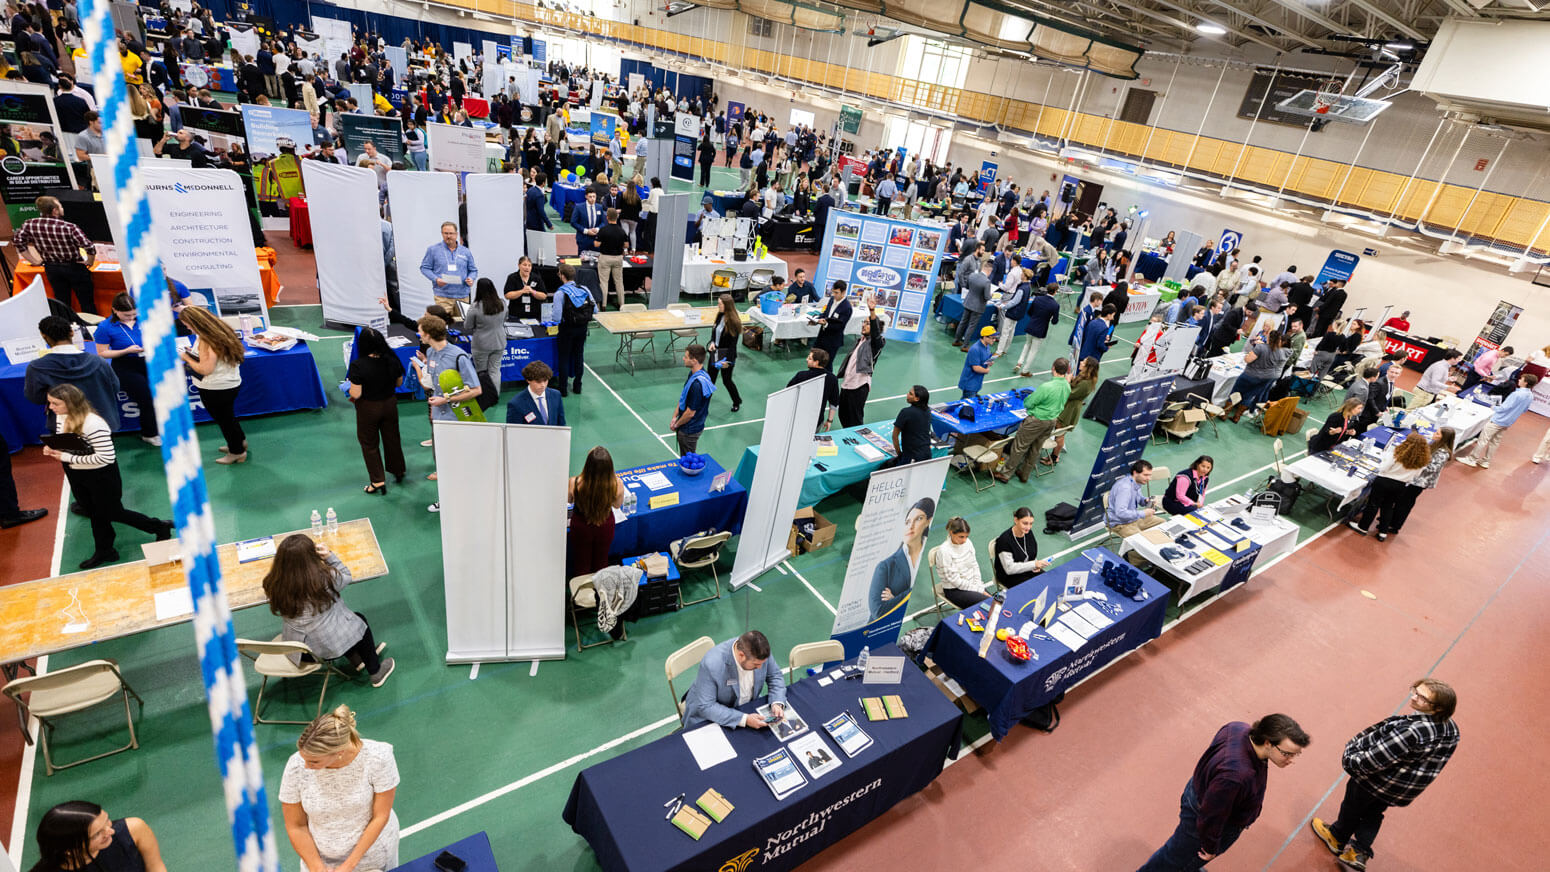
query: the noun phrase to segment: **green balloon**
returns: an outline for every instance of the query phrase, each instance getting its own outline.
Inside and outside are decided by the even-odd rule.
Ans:
[[[578,165],[574,171],[574,174],[579,178],[585,176],[585,166]]]

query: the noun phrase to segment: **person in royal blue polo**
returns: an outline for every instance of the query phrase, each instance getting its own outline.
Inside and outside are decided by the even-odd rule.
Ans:
[[[708,413],[710,398],[716,389],[704,369],[707,353],[703,345],[696,343],[686,347],[682,360],[684,365],[690,371],[683,388],[674,414],[670,420],[670,429],[675,433],[679,455],[695,452],[699,438],[704,429]]]
[[[120,293],[113,299],[111,317],[100,323],[94,334],[100,356],[109,360],[114,372],[118,377],[120,390],[138,407],[141,439],[151,445],[159,446],[161,442],[153,407],[141,331],[135,305],[127,293]]]
[[[548,386],[553,376],[552,370],[542,361],[534,360],[523,366],[522,375],[527,388],[519,393],[508,403],[506,420],[507,424],[566,426],[562,397],[559,391]]]
[[[742,727],[759,729],[770,725],[760,714],[739,712],[735,707],[748,704],[756,697],[761,686],[766,687],[773,719],[778,720],[783,716],[786,702],[786,688],[783,673],[771,653],[768,639],[759,631],[750,629],[737,638],[717,644],[702,659],[695,681],[685,696],[684,727],[690,729],[709,723],[716,723],[727,729]]]
[[[968,351],[958,385],[965,400],[978,395],[983,385],[985,375],[989,372],[996,355],[992,349],[997,337],[996,329],[990,325],[980,329],[980,341],[974,344]]]

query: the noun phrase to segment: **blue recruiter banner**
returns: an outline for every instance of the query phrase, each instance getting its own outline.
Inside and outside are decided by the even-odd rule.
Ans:
[[[908,222],[834,209],[828,215],[818,268],[825,294],[837,280],[845,280],[852,305],[859,305],[867,293],[874,293],[876,308],[889,313],[888,339],[921,342],[946,242],[945,225]]]
[[[998,164],[990,161],[982,161],[982,166],[979,172],[978,179],[978,191],[982,194],[987,193],[994,182],[998,171]]]
[[[1079,505],[1077,517],[1069,536],[1075,540],[1103,526],[1103,497],[1121,476],[1128,475],[1130,466],[1142,457],[1161,412],[1173,387],[1175,375],[1167,374],[1155,378],[1128,381],[1116,406]]]
[[[1332,250],[1314,282],[1315,287],[1323,287],[1327,281],[1337,280],[1342,281],[1349,281],[1360,260],[1358,255],[1340,250]]]
[[[593,146],[607,146],[612,138],[618,120],[617,116],[599,111],[593,110],[590,117],[590,140]]]
[[[253,160],[261,160],[279,154],[278,139],[287,136],[295,144],[298,155],[314,143],[309,112],[303,109],[292,109],[241,103],[240,108],[246,133],[249,153]]]
[[[1241,247],[1243,237],[1241,232],[1224,227],[1209,263],[1215,263],[1219,257]]]
[[[531,55],[534,61],[541,64],[546,63],[546,41],[533,38],[531,41],[532,46]]]
[[[742,120],[745,110],[745,104],[734,101],[729,101],[726,105],[726,118],[728,125]]]

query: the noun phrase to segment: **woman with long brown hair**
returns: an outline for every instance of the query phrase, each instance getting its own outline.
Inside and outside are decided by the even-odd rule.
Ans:
[[[1364,536],[1376,518],[1380,521],[1375,539],[1382,542],[1399,527],[1401,504],[1406,486],[1417,479],[1431,460],[1431,449],[1424,436],[1412,431],[1385,459],[1372,482],[1367,502],[1359,518],[1348,522],[1348,527]]]
[[[108,424],[89,403],[81,390],[72,384],[59,384],[47,391],[48,408],[55,416],[56,433],[69,433],[81,436],[88,450],[81,452],[45,447],[43,453],[64,463],[64,471],[75,499],[90,520],[94,543],[93,554],[78,565],[81,570],[89,569],[120,559],[115,544],[114,523],[123,523],[155,536],[157,541],[170,539],[174,528],[172,521],[156,519],[127,509],[122,504],[122,479],[116,463],[116,451]]]
[[[615,473],[612,457],[606,448],[597,445],[588,453],[581,474],[572,478],[568,485],[569,499],[573,506],[567,538],[567,578],[593,573],[610,564],[609,556],[614,534],[613,509],[623,505],[625,486]]]
[[[1089,357],[1082,360],[1075,374],[1071,379],[1071,391],[1063,408],[1056,420],[1056,431],[1075,426],[1081,414],[1084,402],[1092,393],[1098,381],[1099,369],[1098,359]],[[1041,458],[1040,463],[1049,466],[1055,465],[1064,449],[1065,441],[1065,433],[1056,437],[1056,443],[1049,458]]]
[[[1397,502],[1394,521],[1387,534],[1394,535],[1401,529],[1422,492],[1436,487],[1442,470],[1455,451],[1456,431],[1448,426],[1439,429],[1430,443],[1430,458],[1427,464],[1413,481],[1406,485]]]
[[[236,400],[241,384],[240,366],[246,353],[244,344],[231,327],[207,310],[196,306],[183,309],[180,320],[197,338],[192,352],[181,352],[180,357],[195,374],[194,383],[206,410],[219,427],[226,442],[220,449],[222,456],[215,461],[221,464],[243,463],[247,458],[247,446],[244,433],[235,415]]]
[[[279,543],[269,571],[261,584],[272,613],[283,619],[282,639],[305,643],[317,657],[327,660],[345,657],[358,668],[366,671],[374,687],[380,687],[394,669],[394,659],[377,657],[386,644],[377,645],[365,617],[342,603],[341,592],[353,580],[350,570],[331,549],[302,533],[289,535]]]
[[[733,380],[733,372],[735,367],[742,330],[742,324],[733,299],[729,293],[722,293],[717,300],[717,313],[707,351],[709,355],[708,372],[711,382],[715,384],[719,375],[724,377],[727,390],[732,401],[731,412],[740,411],[741,396]]]

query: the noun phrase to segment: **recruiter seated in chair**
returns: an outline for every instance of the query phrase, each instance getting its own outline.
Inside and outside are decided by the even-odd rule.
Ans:
[[[737,711],[734,707],[747,704],[757,696],[761,685],[766,687],[773,716],[777,721],[783,716],[786,702],[786,685],[781,669],[771,654],[769,642],[762,632],[751,629],[735,639],[719,643],[702,658],[696,679],[685,697],[685,730],[714,722],[728,729],[742,727],[758,729],[770,726],[768,721],[756,714]]]
[[[1126,537],[1164,522],[1153,506],[1153,500],[1144,493],[1144,487],[1151,479],[1153,466],[1149,461],[1137,460],[1130,468],[1130,474],[1117,480],[1110,491],[1106,515],[1107,524],[1119,537]]]
[[[971,525],[963,518],[956,516],[947,522],[946,529],[948,541],[938,546],[935,561],[938,579],[943,597],[959,609],[971,607],[991,597],[986,591],[978,561],[976,548],[970,540]]]
[[[1200,455],[1187,469],[1176,474],[1168,485],[1162,499],[1163,508],[1167,513],[1175,515],[1188,514],[1204,505],[1210,474],[1214,466],[1214,459],[1208,455]]]
[[[1012,525],[995,540],[993,571],[996,583],[1004,589],[1016,586],[1042,573],[1052,565],[1052,561],[1038,559],[1038,544],[1033,533],[1034,513],[1027,507],[1020,507],[1014,510]]]

